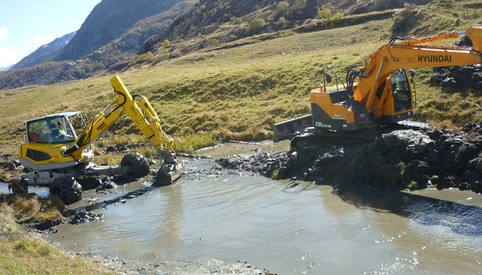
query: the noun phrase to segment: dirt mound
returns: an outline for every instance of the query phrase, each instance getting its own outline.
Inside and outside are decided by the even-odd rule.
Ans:
[[[399,189],[420,189],[432,184],[440,189],[451,187],[456,187],[464,190],[469,189],[482,194],[482,123],[466,125],[463,130],[455,134],[449,134],[435,129],[416,130],[400,130],[379,136],[375,141],[366,143],[360,146],[324,146],[320,144],[301,146],[286,153],[265,153],[254,155],[235,156],[218,159],[217,163],[222,167],[228,169],[240,169],[255,172],[276,179],[296,178],[316,182],[342,183],[351,182],[359,184],[377,186],[386,186]]]

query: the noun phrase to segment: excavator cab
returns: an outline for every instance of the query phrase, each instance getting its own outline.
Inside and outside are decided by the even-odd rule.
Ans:
[[[379,120],[383,123],[393,123],[413,117],[414,101],[412,83],[413,75],[410,75],[410,71],[403,69],[393,72],[385,84],[386,87],[382,86],[380,88],[381,91],[386,90],[385,102],[380,106],[383,106],[383,112]],[[381,97],[377,92],[377,101],[380,96]]]
[[[394,113],[398,113],[413,109],[412,108],[412,95],[406,72],[398,72],[392,74],[391,78],[392,92],[394,104]]]
[[[77,135],[69,117],[75,115],[75,113],[63,113],[61,114],[57,114],[31,120],[25,122],[28,135],[27,136],[27,142],[48,143],[63,143],[74,142],[77,137]]]
[[[73,162],[72,158],[62,155],[61,151],[76,142],[80,133],[85,126],[84,116],[79,112],[63,112],[25,121],[26,129],[26,135],[25,137],[26,143],[21,145],[19,149],[19,158],[21,163],[27,168],[37,170],[43,170],[60,169],[66,167],[72,166]],[[82,163],[91,159],[90,153],[85,153],[86,157],[82,159]]]

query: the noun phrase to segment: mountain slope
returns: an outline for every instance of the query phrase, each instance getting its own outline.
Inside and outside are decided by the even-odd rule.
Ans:
[[[30,67],[40,64],[49,60],[56,56],[68,43],[74,36],[76,32],[73,32],[56,39],[49,43],[42,46],[35,51],[29,55],[25,57],[10,69],[18,69]]]
[[[174,20],[191,7],[193,1],[184,1],[177,4],[166,11],[152,16],[139,21],[117,38],[104,45],[92,53],[85,56],[84,58],[99,62],[105,65],[104,68],[108,68],[112,65],[118,63],[124,64],[130,60],[132,56],[143,50],[144,43],[150,36],[164,37],[165,32]]]
[[[129,61],[137,60],[136,55],[149,52],[165,55],[156,57],[153,61],[178,57],[200,49],[234,41],[233,46],[240,39],[262,33],[269,33],[264,39],[277,36],[280,30],[296,29],[300,26],[315,26],[319,23],[318,8],[326,5],[334,12],[342,11],[346,14],[395,8],[404,6],[402,0],[385,1],[381,0],[212,0],[140,0],[136,1],[122,0],[103,0],[90,14],[78,32],[53,60],[57,62],[46,63],[17,72],[0,72],[0,89],[36,84],[49,84],[57,82],[87,78],[101,71],[125,69]],[[410,1],[419,4],[430,2],[430,0],[415,0]],[[170,41],[168,48],[161,46],[165,38]],[[386,12],[383,18],[391,17],[392,13]],[[305,31],[320,30],[315,28],[306,28]],[[261,23],[253,29],[253,22]],[[343,25],[358,24],[362,22],[354,22]]]
[[[134,1],[128,0],[104,0],[95,7],[67,46],[56,56],[55,60],[59,61],[66,60],[75,60],[92,52],[105,45],[111,41],[116,39],[135,24],[141,20],[146,18],[166,11],[184,0],[138,0]]]
[[[405,0],[346,0],[342,1],[336,0],[218,0],[200,0],[193,9],[178,18],[171,26],[167,32],[168,39],[173,42],[186,41],[191,40],[191,46],[187,49],[180,50],[183,54],[204,47],[237,40],[242,38],[260,33],[266,33],[295,28],[319,17],[317,9],[327,6],[334,13],[339,12],[347,15],[392,9],[404,7]],[[411,3],[420,5],[428,3],[432,0],[412,0]],[[261,26],[253,31],[252,25],[257,19]]]
[[[166,1],[146,0],[131,2],[125,6],[120,5],[121,1],[103,0],[101,9],[96,7],[81,28],[67,45],[55,59],[32,67],[21,69],[0,72],[0,89],[21,87],[27,85],[42,85],[90,77],[97,72],[108,69],[115,63],[125,64],[134,57],[143,46],[143,42],[150,36],[164,33],[173,20],[190,8],[196,0],[176,0]],[[153,16],[143,18],[129,24],[116,24],[125,14],[140,9],[148,10],[143,16],[154,13]],[[104,16],[115,21],[107,23],[109,27],[96,28],[105,20]],[[103,35],[106,42],[99,43],[100,39],[94,39]],[[153,12],[153,6],[148,6],[154,2],[157,12]],[[102,34],[112,31],[120,35]],[[112,15],[105,14],[110,10],[114,10]],[[168,9],[163,10],[168,4],[172,5]],[[105,37],[113,37],[108,42]],[[94,49],[87,52],[86,47]],[[87,54],[80,55],[81,51]],[[132,8],[137,3],[138,7]],[[134,18],[142,17],[138,15]]]

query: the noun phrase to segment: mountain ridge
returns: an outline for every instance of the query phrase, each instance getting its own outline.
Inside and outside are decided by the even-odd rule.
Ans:
[[[74,36],[76,32],[72,32],[59,38],[57,38],[52,41],[51,42],[41,46],[37,50],[25,57],[17,63],[10,68],[13,69],[19,69],[31,67],[45,62],[50,60],[56,56],[68,43]]]
[[[86,78],[106,70],[115,71],[124,70],[139,60],[148,59],[155,55],[156,60],[179,57],[197,50],[231,42],[254,35],[293,29],[306,24],[316,26],[305,29],[311,31],[319,29],[319,23],[309,23],[319,17],[318,12],[319,7],[327,6],[333,13],[342,13],[346,15],[382,10],[389,8],[399,8],[404,6],[404,0],[384,1],[380,0],[368,1],[346,0],[342,1],[328,0],[215,0],[211,1],[201,0],[171,0],[167,1],[149,0],[130,1],[126,0],[104,0],[94,8],[80,28],[66,46],[59,50],[58,54],[33,67],[24,68],[0,73],[0,89],[20,87],[24,85],[47,84]],[[426,4],[431,0],[412,0],[417,4]],[[262,25],[253,28],[253,22],[258,22]],[[166,40],[168,47],[162,46]],[[151,52],[148,56],[139,56]]]

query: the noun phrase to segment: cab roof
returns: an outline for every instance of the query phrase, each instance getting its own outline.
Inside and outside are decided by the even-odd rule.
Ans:
[[[41,120],[46,118],[57,117],[69,117],[74,115],[81,114],[81,112],[79,111],[71,111],[69,112],[62,112],[53,114],[45,115],[47,116],[38,117],[33,119],[25,120],[24,123],[27,123],[32,121]]]

